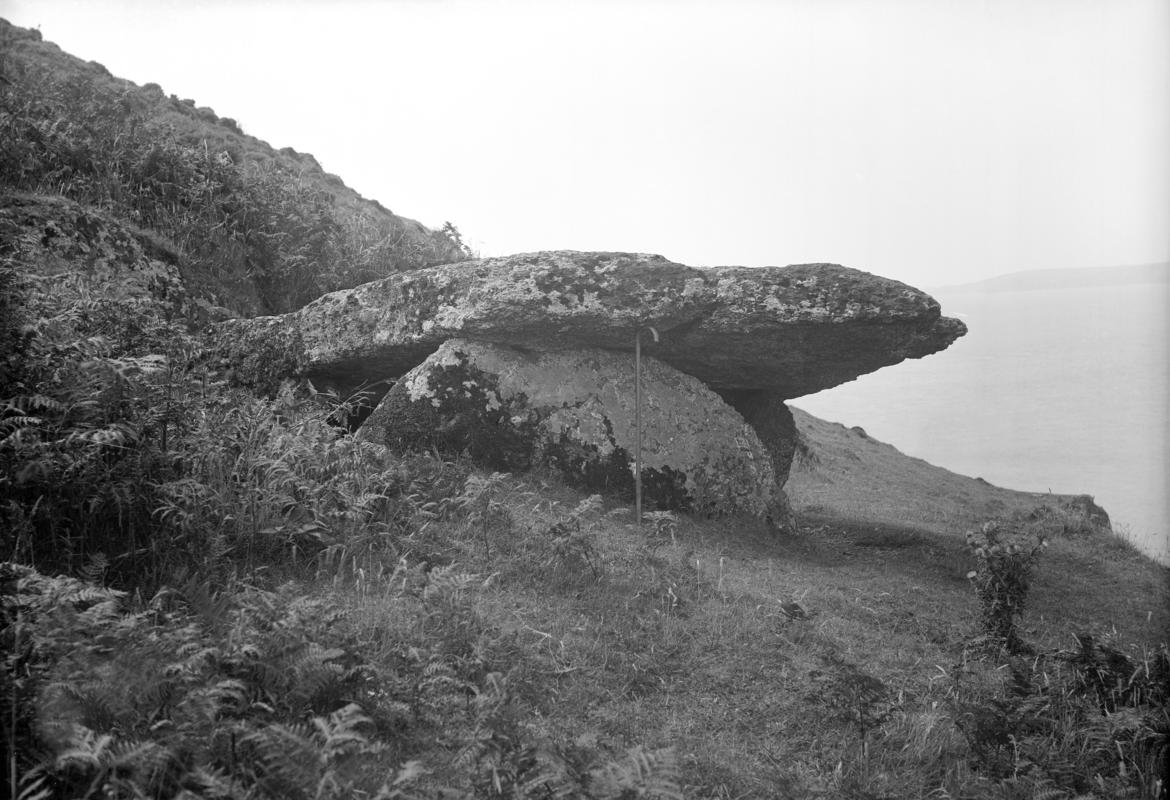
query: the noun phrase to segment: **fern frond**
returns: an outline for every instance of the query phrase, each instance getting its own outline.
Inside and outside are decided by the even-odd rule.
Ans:
[[[120,600],[115,598],[100,601],[83,611],[78,618],[80,622],[87,626],[95,629],[104,627],[118,620],[120,616]]]
[[[124,783],[136,790],[139,794],[150,797],[167,796],[173,792],[165,791],[166,787],[172,787],[177,782],[183,771],[182,767],[176,754],[166,747],[152,740],[143,742],[119,742],[111,748],[113,773]]]
[[[232,800],[245,797],[251,794],[232,776],[227,774],[223,769],[213,766],[203,766],[197,765],[184,774],[182,778],[183,790],[191,795],[212,800]]]
[[[213,721],[226,717],[239,716],[250,706],[250,688],[242,681],[235,679],[224,679],[209,687],[193,694],[192,699],[202,710],[206,718]]]
[[[411,795],[406,792],[410,786],[429,773],[421,761],[411,760],[402,765],[395,773],[392,779],[387,780],[381,787],[373,800],[410,800]]]
[[[22,775],[20,779],[20,787],[16,796],[17,800],[50,800],[54,794],[53,788],[49,783],[49,775],[46,764],[38,764],[30,770]]]
[[[105,574],[109,567],[109,559],[103,552],[97,552],[90,555],[87,564],[81,569],[81,578],[88,583],[98,585],[102,584],[104,580]]]
[[[114,730],[120,720],[125,719],[128,709],[121,693],[123,687],[103,674],[83,681],[72,681],[64,685],[62,694],[75,704],[74,712],[81,723],[95,730]]]
[[[219,647],[213,645],[209,645],[197,640],[191,640],[182,643],[175,653],[182,658],[184,668],[194,671],[204,666],[213,666],[221,661],[223,655]]]
[[[246,735],[241,740],[241,746],[251,753],[260,781],[273,796],[295,797],[306,797],[306,788],[317,786],[324,758],[320,746],[309,727],[302,724],[286,725],[276,724],[263,727]]]
[[[1032,796],[1032,800],[1065,800],[1069,794],[1066,791],[1055,787],[1039,788]]]
[[[423,598],[424,602],[437,600],[452,605],[456,604],[468,588],[480,581],[479,575],[455,571],[456,565],[452,564],[432,569],[427,576],[427,583],[423,590]]]
[[[588,796],[585,791],[585,783],[588,777],[580,765],[576,764],[563,752],[558,749],[551,751],[542,748],[534,753],[535,765],[520,786],[520,796],[545,798],[549,800],[569,800]]]
[[[6,405],[5,411],[11,410],[20,411],[38,410],[53,411],[60,411],[64,409],[64,405],[56,399],[44,394],[35,393],[28,395],[23,395],[10,399]]]
[[[216,591],[210,588],[204,579],[194,575],[175,591],[185,601],[191,612],[202,620],[210,630],[219,630],[228,623],[231,612],[234,607],[234,601],[230,593]]]
[[[35,577],[30,576],[18,582],[18,594],[25,594],[38,597],[38,605],[47,610],[63,605],[69,605],[78,610],[109,601],[120,600],[126,596],[126,592],[95,586],[66,576],[42,577],[34,573]]]
[[[299,658],[292,663],[289,670],[292,676],[290,702],[293,706],[302,704],[312,707],[318,705],[318,701],[338,692],[344,687],[346,671],[336,660],[345,656],[345,651],[335,648],[323,648],[315,643],[311,643]]]
[[[42,417],[23,415],[14,415],[4,418],[0,423],[0,430],[7,431],[14,431],[22,428],[35,427],[42,425],[46,421]]]
[[[100,768],[107,755],[110,746],[113,741],[113,737],[107,734],[98,735],[80,725],[76,725],[72,727],[76,733],[71,742],[58,753],[55,758],[55,767],[58,771],[78,768],[93,769]]]
[[[471,771],[482,757],[493,749],[493,732],[486,728],[481,727],[476,729],[456,754],[454,761],[455,765],[465,771]]]
[[[351,703],[332,713],[328,718],[314,717],[313,724],[323,740],[322,749],[326,761],[331,761],[365,746],[368,742],[368,738],[360,728],[372,725],[372,721],[357,704]]]
[[[626,757],[620,761],[611,763],[593,772],[591,784],[596,784],[595,796],[609,800],[632,796],[665,800],[684,800],[681,788],[681,772],[674,748],[666,748],[648,752],[637,746],[628,751]]]
[[[571,518],[581,519],[600,512],[603,507],[603,502],[600,494],[593,494],[582,500],[570,513]],[[668,512],[654,512],[657,513],[670,513]]]

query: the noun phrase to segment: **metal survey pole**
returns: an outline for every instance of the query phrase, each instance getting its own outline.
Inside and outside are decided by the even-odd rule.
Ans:
[[[642,328],[637,328],[635,336],[635,484],[636,522],[639,533],[642,525],[642,492],[641,469],[642,431],[641,421],[642,401],[641,372],[641,343],[640,338]],[[655,328],[647,326],[646,329],[650,331],[655,342],[659,342],[659,335]]]
[[[642,518],[641,449],[642,442],[641,413],[642,400],[641,393],[641,345],[640,341],[641,329],[636,330],[635,341],[635,489],[636,511],[636,523],[639,533],[641,532]]]

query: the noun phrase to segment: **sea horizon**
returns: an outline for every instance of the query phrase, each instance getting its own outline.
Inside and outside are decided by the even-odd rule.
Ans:
[[[825,392],[794,399],[790,403],[817,416],[851,426],[857,425],[903,452],[949,470],[1018,491],[1091,495],[1110,515],[1115,532],[1161,563],[1170,565],[1170,510],[1167,506],[1168,383],[1167,312],[1170,284],[1162,280],[1130,282],[1121,272],[1117,283],[1077,282],[1077,270],[1062,270],[1054,283],[1015,288],[1010,276],[965,286],[934,289],[945,315],[960,317],[970,332],[943,352],[890,367]]]

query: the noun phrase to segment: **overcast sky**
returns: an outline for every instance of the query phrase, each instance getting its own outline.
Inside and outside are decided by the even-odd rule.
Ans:
[[[1170,261],[1170,3],[1165,0],[823,0],[803,2],[372,2],[117,2],[113,0],[0,0],[0,16],[140,84],[151,82],[239,121],[244,130],[277,146],[307,151],[361,193],[433,227],[451,219],[483,255],[556,248],[643,251],[698,265],[833,261],[928,287],[1025,269]]]

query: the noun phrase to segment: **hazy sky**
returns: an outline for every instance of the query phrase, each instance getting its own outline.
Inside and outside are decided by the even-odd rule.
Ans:
[[[434,227],[450,219],[484,255],[553,248],[653,251],[686,263],[760,265],[830,260],[921,285],[953,283],[1022,269],[1170,261],[1170,4],[1164,0],[823,0],[803,2],[315,2],[151,2],[0,0],[0,16],[140,84],[150,82],[239,121],[244,130],[279,146],[308,152],[363,194]]]

